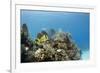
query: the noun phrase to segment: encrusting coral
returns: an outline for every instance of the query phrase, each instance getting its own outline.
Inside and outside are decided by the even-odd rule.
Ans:
[[[53,29],[52,29],[48,31],[44,31],[44,30],[37,34],[37,38],[36,36],[35,40],[32,40],[29,36],[28,28],[27,28],[26,24],[23,24],[21,28],[21,61],[22,63],[27,62],[38,62],[53,61],[61,61],[76,60],[80,60],[81,58],[81,52],[80,48],[78,48],[75,42],[73,42],[72,38],[71,33],[70,33],[66,32],[68,33],[61,31],[63,32],[56,31]]]

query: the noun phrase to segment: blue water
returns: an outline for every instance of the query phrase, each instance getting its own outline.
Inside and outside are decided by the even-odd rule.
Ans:
[[[88,59],[89,57],[89,45],[90,44],[89,40],[90,42],[89,37],[90,37],[89,32],[90,34],[89,30],[90,28],[88,27],[90,27],[89,23],[90,25],[89,18],[90,20],[90,15],[89,13],[75,12],[60,12],[46,11],[42,11],[36,10],[38,11],[32,10],[21,10],[21,25],[25,23],[27,24],[30,34],[31,38],[34,38],[32,39],[36,38],[37,34],[38,33],[42,30],[47,29],[52,29],[59,30],[59,29],[65,32],[70,32],[74,41],[76,42],[79,47],[82,51],[82,59]]]

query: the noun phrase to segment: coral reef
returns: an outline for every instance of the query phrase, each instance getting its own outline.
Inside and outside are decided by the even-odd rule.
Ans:
[[[21,27],[21,61],[22,63],[27,62],[43,62],[47,61],[45,62],[50,61],[61,61],[76,60],[80,60],[81,58],[81,52],[80,47],[79,49],[75,42],[73,42],[71,34],[72,33],[60,31],[56,31],[53,29],[44,31],[44,30],[38,33],[36,38],[34,39],[36,40],[32,40],[30,37],[28,29],[26,25],[27,24],[23,24]]]

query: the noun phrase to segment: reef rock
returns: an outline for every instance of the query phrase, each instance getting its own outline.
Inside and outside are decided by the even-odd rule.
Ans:
[[[52,29],[53,30],[45,31],[41,31],[41,32],[37,34],[37,38],[34,39],[36,40],[29,39],[29,35],[28,30],[26,25],[24,24],[22,28],[21,35],[21,43],[22,41],[21,46],[21,62],[38,62],[53,61],[61,61],[80,60],[81,58],[81,52],[80,47],[79,49],[77,45],[75,42],[74,43],[71,35],[72,34],[68,32],[64,32],[62,31],[58,32]],[[24,39],[24,43],[23,41]]]

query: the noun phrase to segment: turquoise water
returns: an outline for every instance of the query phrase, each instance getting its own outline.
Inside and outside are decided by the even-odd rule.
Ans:
[[[89,50],[85,50],[87,51],[83,50],[82,53],[83,53],[81,57],[82,60],[88,60],[89,58]]]
[[[61,30],[65,32],[70,32],[75,43],[77,43],[78,47],[82,50],[82,59],[86,60],[87,59],[89,58],[89,42],[90,44],[89,40],[90,42],[89,37],[90,37],[89,32],[90,34],[89,29],[90,25],[88,24],[90,24],[89,19],[90,21],[90,15],[89,13],[75,12],[60,12],[46,11],[42,11],[36,10],[38,11],[32,10],[21,10],[21,25],[25,23],[27,24],[30,34],[31,38],[33,38],[34,39],[41,30],[54,29],[58,31],[60,30],[61,32]]]

